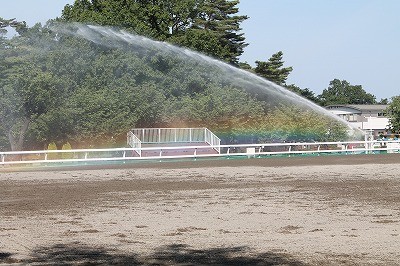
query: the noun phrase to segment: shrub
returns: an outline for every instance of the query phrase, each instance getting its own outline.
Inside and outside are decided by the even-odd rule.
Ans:
[[[48,146],[47,150],[56,150],[58,149],[56,144],[53,142],[52,142],[48,144]],[[47,159],[58,159],[58,154],[56,153],[49,153],[47,157]]]
[[[72,159],[73,157],[73,153],[69,153],[65,152],[66,153],[62,153],[62,156],[61,154],[62,159]],[[71,144],[69,142],[66,142],[64,145],[63,143],[62,150],[71,150],[72,148]]]

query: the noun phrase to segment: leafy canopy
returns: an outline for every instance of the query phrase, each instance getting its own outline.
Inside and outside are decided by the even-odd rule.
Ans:
[[[321,104],[325,106],[335,104],[375,104],[376,100],[375,96],[367,92],[363,89],[361,85],[352,85],[345,80],[334,79],[330,83],[329,87],[323,90],[322,94],[318,96],[320,97]]]
[[[87,147],[124,146],[127,131],[134,127],[164,127],[185,126],[190,127],[205,126],[218,133],[227,133],[225,141],[234,142],[244,135],[252,137],[251,141],[258,141],[270,139],[281,141],[288,139],[325,140],[329,137],[327,130],[330,126],[326,119],[312,119],[319,115],[309,111],[301,119],[304,109],[291,109],[279,104],[279,95],[266,93],[263,98],[250,90],[255,81],[245,80],[240,84],[231,81],[234,77],[226,71],[231,71],[230,67],[223,68],[209,60],[197,60],[197,58],[179,57],[177,51],[170,53],[153,45],[144,45],[140,49],[121,40],[112,40],[104,35],[99,38],[100,42],[92,42],[76,35],[64,34],[69,31],[56,31],[38,25],[30,29],[23,35],[12,38],[7,46],[2,46],[0,50],[0,120],[0,148],[5,149],[29,149],[46,148],[49,143],[54,142],[60,147],[68,141],[74,148]],[[274,117],[282,117],[279,124]],[[276,125],[281,125],[285,130],[281,130]],[[186,50],[181,50],[182,54],[186,55]],[[81,30],[90,30],[89,26]],[[301,126],[295,123],[301,120]],[[112,42],[118,44],[113,48]],[[73,28],[78,25],[67,25]]]
[[[166,41],[190,48],[233,64],[238,64],[238,59],[246,46],[244,34],[240,32],[240,25],[248,16],[237,16],[239,0],[156,0],[149,1],[141,0],[126,1],[122,0],[78,0],[72,5],[66,5],[62,13],[62,19],[66,21],[72,21],[119,27],[157,40]]]
[[[390,128],[393,132],[400,133],[400,96],[395,96],[394,98],[393,96],[391,103],[390,102],[388,109],[387,107],[387,112],[389,116]]]

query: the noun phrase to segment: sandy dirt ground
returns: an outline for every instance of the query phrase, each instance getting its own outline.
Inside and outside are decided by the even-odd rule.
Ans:
[[[0,265],[363,265],[400,265],[400,154],[385,155],[370,155],[326,156],[302,158],[281,158],[174,162],[101,167],[33,169],[15,171],[11,168],[0,168]]]

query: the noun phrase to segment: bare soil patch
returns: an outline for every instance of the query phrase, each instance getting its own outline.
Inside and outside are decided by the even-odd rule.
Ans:
[[[32,169],[17,172],[6,169],[0,172],[0,264],[64,265],[81,264],[128,265],[336,265],[400,265],[400,156],[326,156],[307,158],[228,160],[143,164],[120,167],[108,166],[100,169],[90,166],[78,169],[66,168],[48,170]]]

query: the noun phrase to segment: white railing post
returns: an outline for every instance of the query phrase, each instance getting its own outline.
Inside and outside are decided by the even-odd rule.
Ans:
[[[177,130],[175,127],[174,132],[174,142],[177,142]]]

